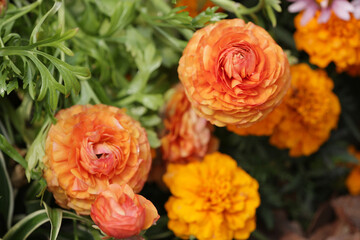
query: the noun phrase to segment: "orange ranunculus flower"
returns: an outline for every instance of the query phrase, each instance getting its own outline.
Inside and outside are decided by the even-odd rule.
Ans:
[[[333,12],[328,22],[324,23],[318,23],[317,19],[318,19],[320,15],[319,11],[314,18],[309,23],[304,26],[300,25],[300,21],[302,14],[296,15],[295,22],[296,30],[294,37],[298,50],[304,50],[310,57],[310,62],[322,68],[327,67],[330,62],[334,62],[339,73],[345,71],[352,75],[360,75],[360,20],[357,20],[351,13],[351,19],[348,21],[340,19]]]
[[[174,92],[170,99],[167,103],[164,111],[165,117],[164,121],[165,129],[165,133],[161,140],[162,146],[161,144],[162,155],[164,160],[170,163],[185,163],[201,159],[210,151],[216,151],[217,147],[217,140],[212,136],[213,126],[205,119],[196,114],[186,96],[183,86],[180,84],[174,88]]]
[[[91,217],[95,223],[105,233],[111,237],[121,239],[131,237],[139,234],[141,230],[144,230],[152,226],[159,218],[158,212],[152,203],[141,195],[135,194],[130,186],[126,184],[122,185],[114,184],[110,184],[108,189],[100,193],[92,205],[91,210]]]
[[[355,156],[359,161],[359,164],[353,167],[352,171],[351,171],[346,180],[346,186],[351,195],[360,195],[360,152],[356,150],[352,145],[350,148],[349,146],[349,152]]]
[[[230,131],[242,136],[250,135],[261,136],[271,136],[277,126],[281,121],[284,115],[285,107],[286,109],[285,104],[282,103],[277,107],[269,114],[263,119],[261,121],[257,122],[249,127],[237,127],[234,125],[228,125],[227,128]]]
[[[217,126],[234,125],[245,127],[262,119],[278,105],[285,94],[290,84],[290,77],[289,64],[285,53],[264,29],[251,23],[246,23],[240,19],[232,19],[217,22],[197,31],[187,45],[180,60],[178,69],[179,77],[185,88],[186,93],[192,105],[200,116],[204,117]]]
[[[213,7],[217,5],[213,4],[210,0],[178,0],[176,3],[176,7],[187,6],[185,7],[188,7],[181,11],[188,11],[190,16],[192,17],[196,17],[197,15],[203,11],[204,11],[209,7]]]
[[[283,103],[286,107],[284,115],[281,121],[277,126],[270,139],[270,143],[280,148],[290,148],[290,156],[296,156],[309,155],[317,151],[322,144],[329,138],[331,130],[336,128],[341,109],[338,97],[332,91],[333,87],[333,83],[324,70],[313,70],[306,64],[299,64],[291,67],[292,85],[289,91],[285,97]]]
[[[247,239],[252,231],[256,229],[256,209],[260,203],[260,199],[258,191],[259,183],[237,165],[236,161],[227,155],[216,152],[211,154],[206,155],[202,162],[193,162],[186,165],[178,164],[169,164],[166,173],[163,178],[173,195],[169,199],[165,206],[169,218],[168,227],[178,236],[185,239],[192,235],[201,240],[211,240],[243,239]]]
[[[127,184],[134,189],[134,192],[139,192],[147,178],[151,163],[151,157],[150,148],[145,130],[141,127],[139,123],[125,114],[124,110],[109,106],[98,104],[100,105],[76,105],[70,108],[59,111],[56,117],[58,122],[50,128],[46,141],[45,150],[46,154],[43,160],[45,165],[44,174],[49,189],[54,195],[55,199],[60,206],[73,209],[79,214],[90,214],[91,205],[99,193],[106,189],[112,183],[121,184]]]

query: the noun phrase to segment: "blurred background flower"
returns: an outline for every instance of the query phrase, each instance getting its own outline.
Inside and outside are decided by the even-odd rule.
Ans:
[[[186,165],[176,164],[170,164],[164,177],[164,180],[173,195],[169,199],[165,206],[168,212],[169,220],[168,227],[178,236],[182,238],[188,238],[192,235],[201,240],[206,239],[247,239],[256,226],[255,219],[256,208],[260,205],[260,200],[257,181],[250,176],[245,171],[238,167],[236,161],[227,155],[218,152],[206,155],[203,161],[190,163]]]
[[[350,173],[347,178],[345,183],[346,183],[347,188],[351,195],[360,195],[360,151],[357,151],[354,146],[350,146],[349,148],[349,152],[354,155],[359,162],[357,165],[353,166],[353,167]]]
[[[177,0],[176,3],[175,7],[180,7],[185,6],[186,8],[180,12],[186,11],[190,13],[188,14],[192,17],[196,17],[200,12],[205,11],[208,7],[212,7],[216,6],[212,1],[208,0]]]
[[[168,163],[185,163],[200,160],[204,157],[206,153],[212,152],[217,150],[217,139],[212,135],[213,127],[207,120],[197,115],[193,109],[185,93],[183,86],[180,84],[173,88],[174,92],[166,104],[164,111],[164,118],[165,132],[161,139],[162,158]]]
[[[344,20],[333,14],[330,17],[329,21],[325,23],[318,23],[317,19],[320,19],[320,11],[315,16],[308,24],[304,26],[300,23],[302,16],[301,14],[295,17],[296,32],[294,33],[294,37],[297,49],[305,51],[310,57],[310,62],[322,68],[327,67],[331,62],[335,63],[338,72],[347,72],[352,75],[360,75],[360,20],[358,20],[351,15],[350,20]]]
[[[313,70],[306,64],[298,64],[291,67],[292,84],[283,102],[286,106],[283,118],[270,138],[270,143],[280,148],[290,148],[289,156],[296,156],[309,155],[317,151],[322,144],[329,139],[331,130],[337,127],[338,119],[341,111],[340,107],[340,103],[337,96],[332,92],[333,86],[333,82],[323,70]]]
[[[320,14],[317,20],[319,23],[326,23],[329,19],[332,13],[332,12],[339,18],[345,21],[350,20],[350,13],[354,13],[354,7],[351,3],[346,0],[288,0],[293,3],[288,7],[289,12],[293,13],[303,11],[303,13],[300,21],[301,25],[306,25],[311,19],[315,17],[316,12],[319,10]]]

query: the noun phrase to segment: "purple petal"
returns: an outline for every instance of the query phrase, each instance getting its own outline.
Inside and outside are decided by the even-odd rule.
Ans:
[[[354,6],[352,4],[345,0],[334,0],[331,7],[332,9],[337,8],[339,8],[344,11],[353,12],[354,10]]]
[[[360,19],[360,0],[355,0],[351,2],[353,3],[352,4],[354,7],[354,13],[353,11],[354,16],[356,19]]]
[[[350,15],[349,13],[354,11],[354,7],[349,2],[342,0],[335,0],[332,5],[331,7],[334,12],[339,18],[347,21],[350,20]]]
[[[302,26],[306,25],[314,16],[317,10],[317,8],[307,8],[304,12],[304,13],[300,22]]]
[[[292,4],[288,7],[288,11],[292,13],[299,12],[303,10],[308,6],[307,1],[303,1],[299,0],[301,1],[297,1]]]
[[[360,8],[356,8],[358,9],[355,9],[354,13],[354,17],[357,19],[360,19]]]
[[[318,23],[326,23],[329,19],[331,15],[331,9],[329,8],[324,9],[322,10],[320,15],[318,19]]]

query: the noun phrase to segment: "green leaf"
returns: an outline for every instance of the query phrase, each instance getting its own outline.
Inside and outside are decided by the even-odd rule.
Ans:
[[[157,135],[153,130],[147,129],[146,128],[147,135],[151,148],[156,148],[160,146],[161,144],[161,142],[157,136]]]
[[[141,103],[148,108],[154,110],[158,110],[164,103],[162,94],[142,94],[141,96],[140,94],[136,100]]]
[[[50,118],[47,118],[38,134],[33,142],[29,148],[27,153],[25,157],[27,163],[26,174],[28,180],[30,180],[30,178],[36,179],[36,172],[41,173],[42,171],[42,161],[45,154],[45,142],[47,134],[51,124]]]
[[[64,219],[70,219],[80,221],[84,223],[89,225],[93,225],[94,223],[91,219],[78,215],[72,212],[66,210],[62,210],[62,214]]]
[[[27,168],[27,163],[21,155],[16,150],[6,139],[1,133],[0,136],[0,150],[1,150],[7,155],[14,160],[24,167],[26,170]]]
[[[272,26],[276,26],[277,21],[276,18],[275,14],[273,10],[270,5],[267,5],[265,8],[267,14],[272,24]]]
[[[206,23],[213,23],[221,20],[222,19],[227,17],[227,14],[223,13],[216,13],[219,7],[211,7],[213,8],[208,8],[204,11],[202,12],[194,18],[193,17],[192,24],[194,27],[195,28],[200,28],[204,27]]]
[[[0,152],[0,180],[1,184],[0,191],[0,212],[4,217],[6,221],[6,225],[8,229],[11,227],[12,218],[13,214],[14,206],[14,196],[12,187],[10,179],[7,170],[4,157],[3,156],[1,150]]]
[[[86,81],[82,81],[81,84],[81,88],[80,97],[76,103],[77,104],[83,105],[91,103],[92,100],[95,104],[97,104],[101,103],[94,91],[89,84],[90,83]]]
[[[7,90],[7,86],[6,82],[7,76],[7,72],[3,73],[2,73],[0,77],[0,96],[3,97],[4,97]]]
[[[156,114],[152,114],[152,115],[141,117],[140,120],[142,124],[142,126],[147,127],[152,127],[157,125],[161,123],[162,119]]]
[[[15,79],[12,80],[8,83],[6,89],[7,87],[6,91],[8,96],[13,90],[14,90],[18,88],[18,81]]]
[[[271,9],[272,7],[275,11],[280,12],[282,11],[281,6],[280,7],[281,1],[279,0],[265,0],[265,5],[271,6]]]
[[[104,35],[105,36],[109,36],[115,33],[116,31],[121,30],[125,27],[130,23],[132,22],[135,16],[135,10],[136,10],[134,1],[124,0],[121,1],[120,0],[116,6],[114,13],[111,16],[110,26],[109,27],[107,31]]]
[[[119,2],[119,0],[100,0],[102,1],[97,0],[93,0],[96,4],[99,10],[106,15],[110,17],[114,13],[115,9],[114,6],[116,6]]]
[[[63,213],[62,210],[55,208],[56,209],[51,209],[48,205],[44,203],[45,209],[51,224],[50,240],[56,240],[61,226],[62,221],[62,217]]]
[[[30,43],[35,43],[37,39],[36,38],[39,31],[41,27],[41,26],[48,17],[54,15],[60,8],[62,4],[62,1],[56,0],[53,6],[38,22],[34,28],[31,34],[30,39]]]
[[[30,214],[25,217],[11,228],[5,235],[2,240],[24,240],[35,230],[43,224],[49,221],[48,214],[47,216],[46,210],[42,209],[37,211]]]

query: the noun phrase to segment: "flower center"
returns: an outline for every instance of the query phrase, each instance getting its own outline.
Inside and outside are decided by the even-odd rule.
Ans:
[[[328,96],[322,92],[317,90],[309,89],[305,87],[300,87],[293,90],[292,94],[289,100],[289,105],[294,109],[301,115],[304,122],[311,124],[316,125],[323,121],[324,117],[329,111],[329,104],[330,100]]]
[[[203,185],[199,191],[202,198],[204,198],[206,203],[205,202],[204,208],[207,209],[212,209],[216,211],[223,211],[223,210],[228,208],[231,204],[229,198],[230,193],[231,195],[231,184],[230,180],[231,180],[229,176],[216,176],[212,179],[208,179],[204,181]]]
[[[91,174],[93,174],[100,178],[103,175],[110,177],[114,174],[115,170],[121,162],[122,157],[122,152],[120,148],[116,146],[111,143],[111,137],[103,133],[95,132],[94,135],[88,137],[83,140],[82,145],[80,152],[80,165],[84,168]]]
[[[257,53],[253,49],[248,43],[237,43],[231,45],[221,52],[219,56],[218,67],[218,81],[222,82],[228,89],[233,91],[236,95],[244,93],[244,90],[256,87],[259,83],[259,73],[256,73],[256,69],[258,58]]]

